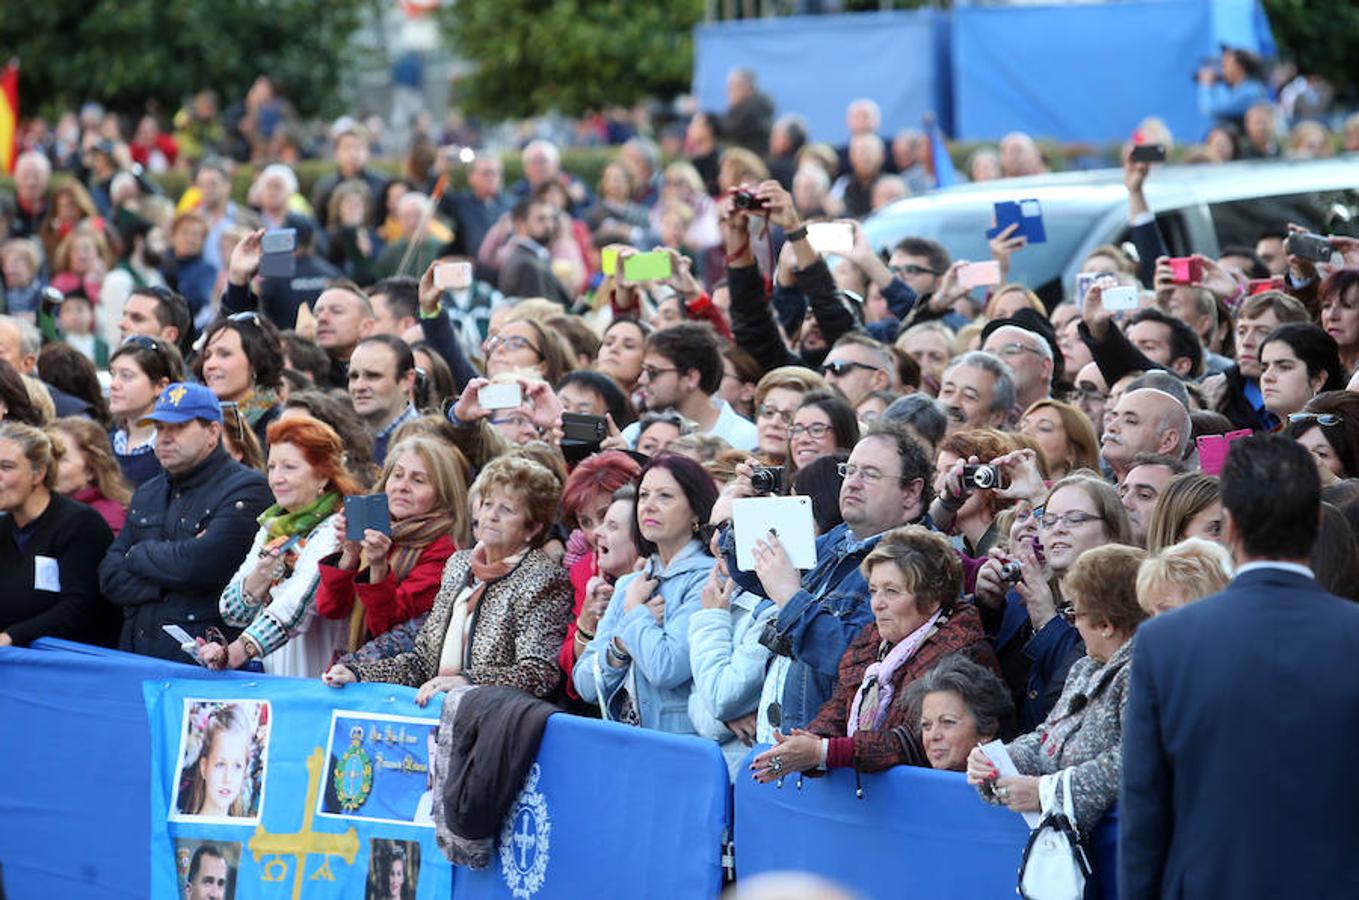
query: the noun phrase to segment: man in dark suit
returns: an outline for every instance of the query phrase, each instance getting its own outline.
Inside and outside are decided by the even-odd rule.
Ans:
[[[549,246],[553,240],[558,210],[545,199],[527,198],[517,202],[511,212],[516,234],[500,271],[498,288],[509,298],[544,297],[569,307],[573,299],[552,270]]]
[[[1234,443],[1220,475],[1226,539],[1239,568],[1227,590],[1144,623],[1136,637],[1128,708],[1124,720],[1119,885],[1124,900],[1159,897],[1192,898],[1359,898],[1359,868],[1353,864],[1353,849],[1359,845],[1359,806],[1343,777],[1345,752],[1359,743],[1359,606],[1325,592],[1307,566],[1319,525],[1320,480],[1307,449],[1279,435],[1257,435]]]

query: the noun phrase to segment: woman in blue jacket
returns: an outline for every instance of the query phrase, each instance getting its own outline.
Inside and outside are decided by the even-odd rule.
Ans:
[[[593,640],[579,657],[573,671],[574,685],[584,701],[598,703],[605,718],[673,733],[695,733],[687,711],[692,682],[688,640],[690,615],[700,606],[701,591],[716,561],[707,552],[702,525],[707,522],[717,495],[716,485],[699,464],[674,454],[660,454],[643,470],[634,519],[634,535],[646,569],[620,578]]]

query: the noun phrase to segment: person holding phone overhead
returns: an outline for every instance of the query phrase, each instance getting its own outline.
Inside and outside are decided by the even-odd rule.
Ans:
[[[325,683],[336,688],[359,680],[401,684],[420,688],[414,701],[423,708],[434,695],[464,685],[500,685],[514,687],[544,699],[556,697],[563,678],[557,658],[571,616],[572,592],[567,572],[540,549],[555,519],[561,496],[561,484],[549,469],[524,457],[503,456],[491,461],[481,472],[471,491],[480,498],[477,516],[478,541],[474,548],[457,552],[448,560],[434,605],[409,650],[375,659],[356,659],[349,664],[337,663],[322,676]]]
[[[342,629],[332,622],[315,616],[314,597],[319,583],[319,562],[336,548],[335,521],[343,498],[359,489],[343,465],[344,444],[330,427],[313,419],[297,417],[277,422],[269,428],[268,482],[275,501],[258,519],[260,526],[249,552],[221,595],[220,608],[226,623],[245,630],[228,644],[204,640],[199,647],[199,656],[209,668],[239,668],[260,657],[266,673],[296,677],[317,677],[344,644]]]

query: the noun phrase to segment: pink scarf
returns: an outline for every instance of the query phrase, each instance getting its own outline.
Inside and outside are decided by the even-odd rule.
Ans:
[[[906,663],[929,635],[942,614],[940,608],[916,630],[896,644],[885,658],[868,666],[865,671],[863,680],[855,695],[848,719],[848,735],[852,737],[857,730],[877,730],[882,722],[894,696],[893,676],[900,666]]]

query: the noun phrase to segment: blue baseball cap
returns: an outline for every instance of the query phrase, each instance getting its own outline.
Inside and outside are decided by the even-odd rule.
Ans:
[[[220,403],[215,395],[203,385],[192,383],[172,383],[160,395],[152,412],[143,418],[141,422],[183,423],[194,419],[222,423],[223,419]]]

